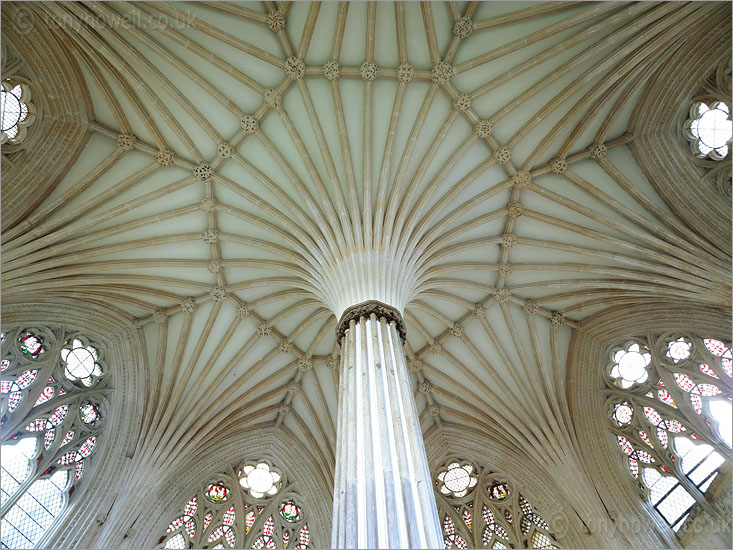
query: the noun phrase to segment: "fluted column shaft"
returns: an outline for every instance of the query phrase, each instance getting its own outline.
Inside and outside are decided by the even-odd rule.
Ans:
[[[338,430],[332,537],[332,548],[441,548],[443,544],[420,425],[408,374],[403,346],[396,325],[373,314],[351,321],[341,341],[341,351]]]

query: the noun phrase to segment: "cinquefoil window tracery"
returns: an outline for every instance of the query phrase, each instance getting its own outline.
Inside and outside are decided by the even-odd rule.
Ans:
[[[178,549],[199,548],[224,549],[229,548],[280,549],[308,549],[311,543],[306,514],[300,497],[294,490],[294,485],[279,468],[266,461],[247,461],[234,468],[230,468],[201,486],[194,496],[185,504],[181,514],[174,518],[159,543],[160,548]]]
[[[26,127],[33,122],[35,115],[35,108],[31,101],[31,91],[27,85],[10,79],[5,79],[0,84],[0,144],[9,141],[13,143],[20,142],[25,137]]]
[[[454,459],[447,461],[435,476],[436,499],[440,521],[443,529],[445,548],[559,548],[559,544],[539,512],[516,488],[507,478],[473,463]]]
[[[657,337],[636,338],[612,349],[605,379],[610,396],[606,404],[613,432],[621,453],[625,454],[629,473],[638,480],[644,495],[674,531],[679,531],[696,504],[707,510],[711,505],[704,497],[725,459],[731,457],[731,400],[733,396],[733,358],[730,344],[714,339],[678,334],[668,334]]]
[[[107,398],[110,391],[102,347],[76,332],[57,327],[39,327],[20,327],[2,332],[2,357],[0,367],[0,388],[2,435],[1,481],[2,491],[2,545],[6,548],[33,548],[63,509],[94,458],[109,407]],[[72,355],[72,350],[83,348],[93,359],[84,359],[93,373],[82,377],[75,376],[81,367]]]
[[[733,133],[733,123],[730,116],[730,109],[726,103],[718,101],[709,104],[702,102],[698,102],[692,105],[690,112],[690,116],[684,125],[684,135],[690,141],[693,153],[699,158],[709,158],[715,160],[723,160],[728,154]]]

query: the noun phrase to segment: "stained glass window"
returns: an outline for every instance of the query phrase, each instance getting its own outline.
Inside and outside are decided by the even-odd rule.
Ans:
[[[268,464],[263,462],[256,465],[251,464],[244,467],[242,476],[239,481],[242,487],[247,490],[252,497],[257,498],[261,498],[266,495],[275,495],[278,491],[278,485],[280,482],[280,473],[271,470]]]
[[[443,531],[445,548],[560,548],[557,539],[550,531],[548,525],[528,499],[519,492],[507,478],[467,461],[449,460],[435,475],[435,493]]]
[[[650,335],[611,349],[605,384],[612,390],[608,403],[611,427],[630,475],[642,482],[649,502],[674,531],[679,531],[695,506],[706,498],[705,493],[713,482],[731,447],[731,400],[733,396],[733,375],[731,346],[719,340],[682,335]],[[633,357],[633,365],[622,364],[630,354],[642,355]]]
[[[26,126],[31,123],[34,117],[35,108],[30,101],[31,97],[30,89],[24,84],[13,82],[6,79],[0,83],[0,126],[1,142],[4,143],[9,140],[16,142],[20,141],[24,136]]]
[[[308,549],[311,545],[306,514],[298,496],[293,491],[293,486],[280,470],[267,461],[255,461],[230,468],[205,485],[203,491],[189,499],[183,508],[182,513],[173,519],[159,542],[159,548],[207,548]],[[287,493],[280,494],[287,486]]]
[[[461,464],[456,462],[449,464],[447,468],[438,474],[438,479],[441,483],[440,489],[441,493],[458,497],[466,495],[469,489],[476,485],[477,479],[471,464]]]
[[[700,158],[708,157],[714,160],[723,160],[728,154],[733,133],[733,124],[730,119],[730,111],[728,105],[723,102],[714,102],[709,104],[698,102],[691,107],[689,118],[684,125],[684,132],[692,147],[693,153]]]
[[[102,366],[99,361],[99,357],[97,349],[78,338],[72,341],[70,345],[65,346],[61,351],[61,357],[65,365],[64,374],[69,380],[76,381],[80,381],[86,386],[90,386],[103,375]]]
[[[33,548],[67,503],[71,487],[82,482],[88,461],[93,459],[104,424],[104,411],[108,384],[102,371],[88,383],[64,375],[65,368],[60,350],[52,354],[49,350],[65,349],[76,341],[84,341],[86,346],[94,350],[96,364],[103,365],[101,349],[80,335],[66,333],[62,328],[38,327],[3,331],[2,354],[3,365],[0,396],[2,400],[2,545],[6,548]]]

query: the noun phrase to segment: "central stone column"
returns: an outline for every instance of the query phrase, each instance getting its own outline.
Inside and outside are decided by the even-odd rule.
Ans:
[[[443,542],[420,425],[408,374],[404,350],[405,326],[398,310],[380,302],[370,301],[346,308],[336,329],[341,348],[338,425],[332,539],[332,548],[443,548]]]

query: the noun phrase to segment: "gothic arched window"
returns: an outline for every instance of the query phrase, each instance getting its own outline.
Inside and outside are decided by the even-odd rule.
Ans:
[[[94,457],[109,406],[107,396],[109,390],[102,348],[78,333],[50,327],[24,327],[2,332],[1,394],[2,450],[1,466],[2,474],[2,544],[4,548],[33,548],[64,508]]]
[[[612,429],[621,452],[625,454],[629,473],[640,482],[640,487],[648,500],[675,532],[679,530],[696,504],[706,509],[711,505],[704,496],[731,450],[731,399],[733,395],[733,359],[729,345],[718,340],[678,334],[668,334],[660,337],[637,338],[611,350],[606,382],[610,396],[606,404]]]
[[[556,538],[550,531],[548,525],[533,505],[503,476],[469,462],[452,459],[446,462],[435,477],[436,499],[440,521],[443,529],[445,548],[559,548]]]
[[[281,471],[266,461],[246,462],[235,468],[230,468],[201,486],[183,508],[182,513],[173,519],[159,543],[159,548],[179,549],[204,548],[306,549],[310,547],[310,533],[306,522],[307,518],[299,497],[292,484]]]
[[[730,109],[724,102],[717,101],[709,105],[703,102],[694,103],[690,111],[690,118],[684,123],[684,135],[690,141],[693,152],[699,159],[708,157],[714,160],[723,160],[728,154],[733,133],[733,123],[730,119]]]

